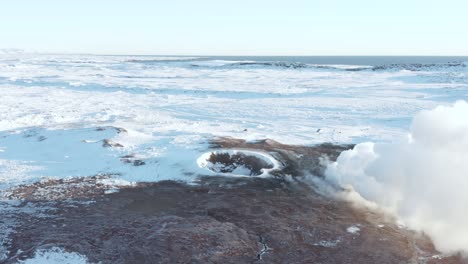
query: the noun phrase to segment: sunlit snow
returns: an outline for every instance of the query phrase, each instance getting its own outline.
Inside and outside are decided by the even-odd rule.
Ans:
[[[110,174],[126,183],[172,179],[192,181],[195,175],[206,174],[207,170],[198,166],[197,159],[209,149],[208,141],[214,137],[229,136],[248,140],[271,139],[290,144],[341,143],[357,143],[365,141],[393,141],[405,136],[412,116],[421,109],[429,109],[467,97],[468,72],[463,64],[456,66],[428,66],[414,70],[407,66],[376,69],[367,65],[321,65],[280,62],[257,62],[250,59],[244,61],[195,57],[117,56],[72,55],[46,55],[15,53],[0,54],[0,188],[35,181],[44,177],[57,177],[61,178],[102,174]]]

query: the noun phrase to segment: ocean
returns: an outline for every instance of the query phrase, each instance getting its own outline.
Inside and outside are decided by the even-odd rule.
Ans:
[[[436,64],[455,63],[468,62],[468,56],[209,56],[210,59],[241,61],[254,61],[263,62],[268,61],[287,62],[311,64],[320,64],[331,65],[335,64],[348,65],[365,65],[376,66],[392,64]]]

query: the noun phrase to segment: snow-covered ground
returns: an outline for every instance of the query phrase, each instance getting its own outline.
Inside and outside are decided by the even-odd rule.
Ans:
[[[286,62],[257,62],[253,60],[237,61],[191,57],[109,56],[79,55],[49,55],[6,53],[0,55],[0,189],[27,182],[33,182],[45,177],[69,177],[111,174],[120,182],[156,181],[166,179],[193,180],[198,173],[210,174],[209,170],[198,166],[197,159],[208,150],[208,139],[218,136],[229,136],[251,140],[268,138],[290,144],[312,144],[325,142],[344,143],[357,143],[365,141],[384,142],[397,141],[405,138],[413,115],[423,109],[431,109],[438,105],[446,105],[468,97],[468,70],[465,64],[417,65],[389,65],[382,67],[359,65],[321,65]]]
[[[48,250],[42,250],[36,251],[34,256],[32,259],[28,259],[24,261],[18,262],[21,264],[84,264],[89,263],[88,259],[84,256],[77,253],[71,252],[67,252],[60,248],[55,247]]]

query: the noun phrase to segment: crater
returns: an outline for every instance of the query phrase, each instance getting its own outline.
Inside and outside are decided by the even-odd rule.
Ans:
[[[257,151],[230,149],[218,150],[205,153],[197,161],[199,167],[204,168],[216,173],[223,174],[228,174],[232,176],[264,176],[268,175],[268,172],[279,168],[279,162],[269,154]]]

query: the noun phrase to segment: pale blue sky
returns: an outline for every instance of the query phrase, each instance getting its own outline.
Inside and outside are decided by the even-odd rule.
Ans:
[[[16,48],[46,52],[121,54],[226,55],[468,55],[468,0],[462,0],[305,0],[234,0],[230,1],[216,0],[74,0],[8,0],[0,2],[0,48]]]

